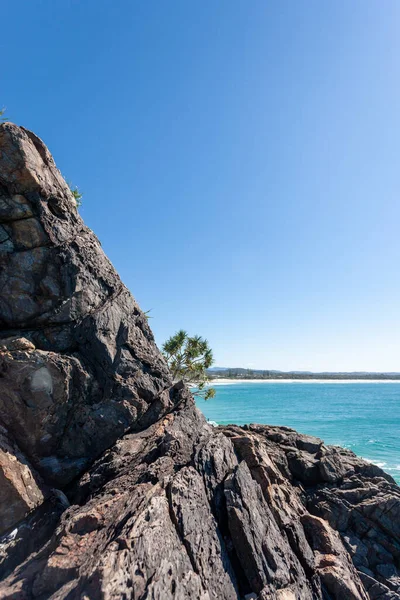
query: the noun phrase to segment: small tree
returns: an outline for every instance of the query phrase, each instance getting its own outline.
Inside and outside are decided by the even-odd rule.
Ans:
[[[79,191],[78,187],[74,187],[68,182],[69,187],[72,194],[76,202],[77,209],[78,208],[82,205],[82,195]]]
[[[214,397],[216,392],[214,388],[206,388],[207,384],[210,380],[207,374],[207,370],[213,363],[213,356],[212,351],[209,346],[208,341],[199,336],[189,337],[186,331],[180,330],[166,341],[162,347],[163,354],[166,359],[172,374],[174,381],[182,380],[186,383],[195,385],[197,390],[194,394],[202,397],[206,400]]]
[[[0,109],[0,122],[4,122],[8,120],[4,115],[5,115],[5,111],[6,109],[4,108],[2,109]]]

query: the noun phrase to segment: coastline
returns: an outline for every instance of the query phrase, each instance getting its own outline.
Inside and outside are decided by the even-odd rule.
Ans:
[[[400,462],[398,448],[398,417],[399,413],[398,400],[400,387],[400,380],[367,379],[301,379],[235,379],[221,378],[212,380],[209,385],[214,387],[217,393],[215,402],[198,402],[197,405],[212,425],[217,424],[226,426],[231,423],[241,426],[245,424],[256,423],[267,424],[271,426],[287,426],[298,431],[324,439],[326,444],[350,449],[365,460],[383,469],[400,484]],[[397,383],[398,385],[378,385],[381,383]]]
[[[231,379],[217,378],[219,379],[210,380],[209,385],[215,386],[222,385],[249,384],[288,383],[302,383],[300,384],[309,383],[315,384],[322,383],[338,384],[361,383],[396,383],[400,384],[400,379],[390,379]]]

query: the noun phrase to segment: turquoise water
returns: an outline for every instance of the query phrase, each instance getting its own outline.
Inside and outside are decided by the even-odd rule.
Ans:
[[[360,456],[380,466],[400,484],[400,382],[390,383],[307,383],[303,382],[271,383],[220,384],[216,386],[217,394],[215,398],[206,402],[202,399],[197,400],[197,404],[207,418],[220,424],[234,424],[257,423],[289,426],[301,432],[317,436],[329,444],[339,445],[350,449]]]

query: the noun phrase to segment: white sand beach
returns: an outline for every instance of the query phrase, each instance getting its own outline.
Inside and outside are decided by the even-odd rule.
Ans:
[[[337,384],[364,383],[396,383],[400,384],[400,380],[384,379],[229,379],[220,378],[210,381],[210,385],[214,386],[223,385],[248,384],[262,384],[279,383],[283,384],[291,383],[308,384],[313,383],[318,384],[322,383]]]

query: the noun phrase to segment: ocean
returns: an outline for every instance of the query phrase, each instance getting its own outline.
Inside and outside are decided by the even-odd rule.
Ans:
[[[339,445],[350,449],[363,458],[379,466],[388,473],[400,484],[400,382],[332,382],[297,382],[233,383],[216,385],[216,397],[208,401],[199,398],[196,403],[208,420],[221,424],[238,424],[255,423],[290,426],[300,432],[317,436],[329,444]]]

